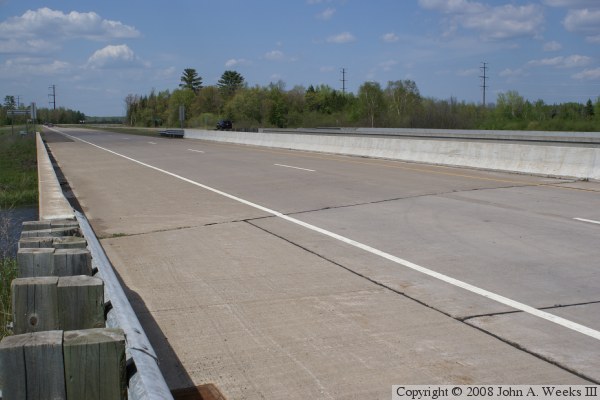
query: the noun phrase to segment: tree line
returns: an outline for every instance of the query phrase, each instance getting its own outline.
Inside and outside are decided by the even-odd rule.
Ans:
[[[359,88],[357,93],[343,93],[327,85],[295,86],[288,90],[282,81],[263,86],[248,86],[242,75],[235,71],[225,71],[216,85],[203,86],[202,79],[193,67],[183,70],[180,86],[176,90],[153,91],[144,95],[129,94],[126,98],[126,123],[133,126],[179,126],[179,108],[182,104],[186,109],[184,125],[188,127],[212,128],[220,118],[232,120],[236,130],[251,130],[263,127],[293,128],[298,127],[335,127],[339,126],[462,129],[561,130],[600,131],[600,95],[593,103],[590,98],[584,103],[547,104],[542,100],[531,102],[515,91],[500,93],[495,104],[484,107],[479,104],[465,102],[452,98],[443,100],[422,96],[415,82],[411,80],[389,81],[385,87],[376,82],[365,82]]]
[[[76,124],[86,120],[85,114],[79,111],[69,109],[62,107],[56,109],[44,108],[38,108],[36,113],[37,117],[35,123],[39,124],[49,122],[59,124]],[[30,120],[30,115],[9,116],[9,110],[25,110],[29,108],[22,104],[17,104],[15,97],[10,95],[4,96],[4,101],[2,105],[0,105],[0,125],[23,124],[28,120]]]

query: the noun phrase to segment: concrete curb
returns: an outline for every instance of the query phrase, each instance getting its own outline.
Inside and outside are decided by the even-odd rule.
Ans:
[[[38,167],[38,182],[39,204],[39,216],[40,220],[70,219],[74,219],[75,215],[72,208],[63,193],[49,158],[45,145],[42,140],[40,134],[36,132],[37,161]]]
[[[538,143],[499,142],[487,140],[478,141],[476,135],[470,140],[462,138],[421,138],[394,136],[389,133],[385,136],[375,133],[367,134],[329,133],[324,130],[321,134],[284,131],[253,132],[211,131],[192,129],[185,129],[186,138],[270,147],[389,159],[443,165],[458,166],[559,177],[600,180],[600,148],[593,145],[584,145],[570,146],[564,143],[547,145],[541,135]]]

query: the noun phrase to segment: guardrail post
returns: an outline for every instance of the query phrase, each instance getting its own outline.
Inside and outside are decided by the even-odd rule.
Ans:
[[[13,305],[13,329],[15,334],[19,334],[58,329],[67,330],[75,330],[105,327],[104,310],[104,282],[99,278],[88,276],[73,276],[71,277],[47,277],[17,278],[12,282]]]
[[[17,277],[21,278],[41,276],[56,276],[54,268],[54,255],[55,249],[51,248],[26,248],[24,249],[20,249],[17,254]]]
[[[5,337],[0,343],[0,382],[3,398],[8,399],[66,399],[66,394],[64,374],[63,343],[63,331],[46,331]]]
[[[45,236],[41,237],[25,237],[20,239],[18,244],[20,249],[25,248],[52,248],[59,249],[76,248],[85,249],[87,245],[87,241],[82,237],[71,236],[61,237],[54,237]]]
[[[58,280],[57,292],[58,296],[58,317],[60,329],[67,331],[69,330],[97,328],[103,328],[105,325],[104,310],[104,282],[99,278],[88,276],[71,276],[67,277],[60,277]]]
[[[35,277],[31,278],[17,278],[11,283],[12,295],[13,317],[13,330],[16,335],[21,334],[34,332],[47,331],[59,329],[57,285],[58,283],[58,277]]]
[[[88,249],[57,249],[54,253],[54,270],[56,275],[61,276],[88,275],[92,275],[92,270],[91,255]]]
[[[117,400],[126,399],[126,379],[125,338],[122,329],[90,329],[64,332],[64,355],[66,390],[68,399],[103,400]]]
[[[61,249],[47,248],[20,248],[17,254],[17,263],[18,267],[17,276],[21,278],[41,276],[62,276],[85,275],[92,275],[92,270],[91,255],[88,249],[74,248]]]

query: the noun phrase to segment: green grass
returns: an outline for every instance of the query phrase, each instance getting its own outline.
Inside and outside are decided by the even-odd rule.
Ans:
[[[21,129],[15,126],[15,134],[11,134],[11,127],[4,127],[0,129],[0,209],[7,209],[20,206],[33,205],[37,204],[38,195],[37,186],[37,169],[35,136],[32,134],[22,135],[18,133]]]
[[[17,207],[37,204],[38,195],[37,182],[37,163],[35,135],[31,133],[21,136],[20,131],[25,130],[25,126],[15,126],[14,130],[9,126],[0,128],[0,210],[8,210]],[[0,248],[0,338],[8,335],[12,332],[7,328],[7,324],[12,321],[11,281],[16,277],[16,258],[7,256],[8,252],[6,248]],[[7,233],[4,218],[0,223],[0,234],[4,237]],[[3,239],[0,243],[6,243]]]
[[[6,327],[12,320],[11,281],[16,278],[17,267],[15,258],[0,258],[0,339],[13,333]]]

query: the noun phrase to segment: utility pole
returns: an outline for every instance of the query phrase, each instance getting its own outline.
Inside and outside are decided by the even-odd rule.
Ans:
[[[488,70],[487,64],[489,63],[485,62],[482,62],[482,66],[479,68],[482,70],[482,74],[484,74],[479,77],[482,79],[482,85],[481,85],[483,93],[483,106],[485,109],[486,105],[486,90],[488,87],[486,83],[488,78],[487,73],[487,68]]]
[[[51,93],[48,94],[48,97],[52,100],[49,100],[49,104],[52,104],[54,111],[56,108],[56,93],[55,86],[54,84],[50,86],[49,85],[49,90],[51,90]]]
[[[341,69],[342,75],[342,79],[340,80],[342,83],[342,90],[344,96],[345,94],[345,90],[346,88],[345,84],[347,80],[345,79],[346,69],[344,68]]]
[[[16,109],[18,110],[20,107],[20,95],[16,95],[15,98],[16,96]]]

